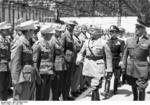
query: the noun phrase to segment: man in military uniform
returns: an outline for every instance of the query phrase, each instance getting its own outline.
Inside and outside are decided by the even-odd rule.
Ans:
[[[64,100],[69,100],[71,99],[72,101],[72,96],[71,98],[69,94],[71,86],[71,81],[72,77],[73,69],[75,69],[75,62],[74,57],[75,57],[74,55],[75,51],[74,46],[73,31],[74,28],[76,24],[74,21],[70,21],[66,23],[66,28],[65,32],[61,35],[63,36],[61,37],[64,50],[65,57],[66,67],[67,70],[65,72],[65,79],[66,83],[65,81],[65,86],[63,87],[65,91],[64,98],[63,96]]]
[[[9,69],[10,53],[10,43],[6,36],[7,36],[8,30],[6,30],[11,28],[11,25],[10,24],[6,22],[2,22],[1,24],[0,22],[0,100],[7,100],[8,91],[10,80],[10,73]]]
[[[135,35],[136,34],[134,37],[128,39],[126,43],[126,47],[123,56],[123,63],[122,67],[125,71],[126,69],[127,78],[127,82],[131,85],[133,94],[133,100],[145,100],[145,90],[148,84],[148,74],[149,64],[147,60],[147,57],[150,57],[150,41],[148,37],[146,35],[146,29],[147,23],[139,19],[138,18],[138,23],[136,25]]]
[[[64,53],[64,49],[61,39],[62,32],[65,30],[60,26],[58,25],[59,26],[55,27],[54,31],[55,33],[51,40],[49,41],[51,42],[49,42],[52,47],[54,51],[53,58],[54,56],[54,68],[55,76],[53,81],[52,82],[52,86],[53,100],[59,100],[59,99],[62,93],[62,95],[64,99],[65,90],[63,89],[65,86],[65,73],[66,69],[65,62]]]
[[[82,82],[81,78],[82,76],[82,72],[83,64],[79,64],[81,65],[75,65],[75,67],[72,77],[73,75],[71,90],[71,95],[74,97],[78,96],[81,92],[80,91],[81,82]],[[83,43],[81,41],[78,37],[79,36],[81,32],[81,28],[79,26],[75,26],[73,33],[74,44],[75,48],[75,60],[77,57],[77,55],[82,47]]]
[[[119,29],[120,32],[119,33],[118,39],[123,40],[121,41],[125,41],[123,42],[126,44],[127,37],[125,37],[125,29],[121,27]],[[125,84],[126,82],[126,72],[123,71],[122,74],[122,84]]]
[[[78,36],[82,43],[86,42],[84,41],[90,38],[90,34],[88,33],[87,26],[86,25],[82,25],[81,28],[81,32],[79,36]]]
[[[112,54],[112,59],[113,65],[112,63],[113,67],[114,79],[114,89],[113,93],[116,94],[117,92],[118,85],[120,81],[121,71],[121,66],[120,68],[119,64],[121,60],[124,49],[124,41],[121,40],[117,38],[119,34],[119,28],[117,26],[113,25],[110,27],[110,33],[111,37],[108,41],[108,46],[110,47]]]
[[[30,46],[29,39],[32,38],[33,32],[36,28],[34,25],[33,21],[26,21],[17,26],[16,29],[20,30],[22,33],[22,34],[19,38],[13,45],[11,49],[11,69],[12,83],[14,88],[14,92],[13,96],[14,100],[34,100],[35,94],[35,78],[36,80],[35,73],[35,68],[33,66],[32,53],[33,55],[31,44]]]
[[[103,78],[105,73],[111,73],[112,71],[112,59],[111,52],[109,47],[106,43],[101,37],[100,39],[101,35],[99,33],[99,29],[93,27],[90,29],[91,39],[87,40],[84,44],[81,50],[78,55],[78,57],[76,61],[77,64],[79,64],[81,60],[85,57],[84,62],[83,70],[82,74],[91,78],[90,88],[89,88],[76,99],[79,99],[83,97],[88,94],[88,93],[92,91],[92,100],[100,100],[99,97],[99,88],[101,87],[102,79]],[[107,65],[107,69],[106,67],[105,65]],[[105,60],[106,57],[106,62]]]
[[[42,36],[41,39],[40,39],[36,42],[35,43],[32,48],[33,48],[33,56],[34,66],[39,74],[41,78],[41,84],[36,84],[38,85],[36,91],[36,100],[49,100],[50,96],[51,80],[51,76],[52,78],[54,74],[53,70],[54,70],[53,66],[54,68],[53,54],[53,50],[49,44],[49,41],[54,33],[53,34],[53,30],[49,27],[44,26],[41,28],[41,32]]]

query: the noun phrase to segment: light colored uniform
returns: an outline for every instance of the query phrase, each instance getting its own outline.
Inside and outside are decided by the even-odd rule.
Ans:
[[[87,31],[85,35],[82,33],[77,37],[82,41],[80,42],[84,43],[87,39],[90,39],[90,35]]]
[[[32,49],[30,45],[28,40],[23,36],[20,36],[18,40],[14,43],[11,49],[11,68],[12,82],[14,85],[14,99],[17,100],[32,100],[34,99],[35,85],[35,70],[33,66],[32,55],[33,54]]]
[[[107,71],[113,72],[112,71],[112,57],[111,52],[105,41],[101,38],[100,38],[96,40],[89,40],[85,41],[85,42],[81,50],[78,55],[77,60],[77,61],[81,61],[85,55],[83,70],[83,73],[82,74],[86,76],[92,77],[93,78],[91,82],[91,86],[94,87],[99,85],[99,79],[100,81],[101,77],[103,77],[105,73],[106,68],[107,65]],[[106,62],[104,60],[105,57],[104,54],[106,55]],[[106,67],[105,64],[106,63]]]

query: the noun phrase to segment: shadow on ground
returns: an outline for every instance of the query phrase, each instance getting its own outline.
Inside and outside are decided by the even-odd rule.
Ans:
[[[123,95],[125,95],[125,97],[129,97],[132,93],[132,92],[126,89],[118,89],[118,94]]]
[[[129,97],[132,93],[132,92],[126,89],[118,89],[118,90],[117,94],[114,95],[125,95],[125,97]],[[110,93],[108,97],[103,96],[106,97],[102,99],[105,100],[106,100],[114,96],[113,91],[114,90],[110,90]],[[102,95],[102,94],[101,93],[101,95]]]
[[[147,94],[150,94],[150,91],[148,91]]]

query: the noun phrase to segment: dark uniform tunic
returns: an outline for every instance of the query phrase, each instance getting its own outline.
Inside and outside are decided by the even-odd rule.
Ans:
[[[23,36],[20,36],[18,40],[14,43],[11,49],[11,69],[12,81],[14,88],[14,97],[13,95],[14,100],[34,100],[35,90],[35,70],[33,66],[32,53],[33,55],[32,49],[30,45],[28,40]]]
[[[10,82],[10,77],[9,68],[10,54],[10,44],[8,39],[3,37],[0,35],[0,100],[7,100],[7,91],[9,86],[8,86]]]
[[[73,36],[72,34],[74,33],[72,33],[67,30],[62,34],[62,42],[64,50],[65,58],[66,66],[66,70],[67,68],[65,75],[66,79],[65,77],[66,83],[64,89],[65,89],[65,93],[64,100],[67,100],[68,96],[69,98],[69,93],[71,85],[72,76],[73,70],[75,67],[75,60],[73,54],[74,56],[75,51],[74,46],[74,41]]]
[[[77,92],[78,91],[81,84],[81,82],[82,70],[83,64],[79,64],[81,65],[75,65],[75,69],[73,75],[72,85],[71,88],[72,86],[71,91],[73,92]],[[73,37],[74,39],[75,53],[75,60],[77,58],[77,54],[78,54],[82,46],[82,42],[81,41],[78,37],[74,35]]]
[[[54,63],[55,67],[54,72],[55,70],[55,76],[53,81],[52,82],[52,88],[53,96],[53,100],[59,100],[60,95],[62,94],[63,96],[63,98],[65,93],[64,89],[65,90],[64,88],[66,83],[64,82],[66,82],[65,77],[66,68],[64,56],[64,50],[61,39],[59,38],[61,37],[58,37],[54,36],[49,43],[50,43],[54,51]]]
[[[35,43],[33,46],[33,60],[38,70],[38,72],[40,75],[42,79],[42,84],[40,84],[37,88],[36,97],[37,95],[37,100],[49,100],[50,93],[51,81],[50,76],[53,75],[53,51],[48,42],[42,38],[43,39],[41,39],[36,42]]]
[[[134,97],[136,101],[138,99],[137,90],[137,89],[141,91],[144,91],[139,93],[144,95],[140,95],[139,100],[144,100],[145,94],[144,96],[145,92],[145,88],[147,87],[148,74],[149,68],[149,64],[147,60],[147,57],[150,57],[150,40],[144,35],[141,39],[140,41],[137,36],[132,38],[128,39],[126,43],[126,46],[123,57],[123,68],[127,69],[126,70],[127,76],[128,74],[128,80],[127,78],[128,83],[132,86],[133,90],[133,94],[135,95]]]
[[[121,73],[121,67],[119,65],[119,61],[120,63],[121,59],[124,49],[124,45],[125,45],[123,41],[117,38],[112,38],[108,40],[108,44],[111,50],[112,54],[112,61],[114,77],[115,77],[114,80],[114,92],[118,91],[117,90],[118,84],[120,79]]]

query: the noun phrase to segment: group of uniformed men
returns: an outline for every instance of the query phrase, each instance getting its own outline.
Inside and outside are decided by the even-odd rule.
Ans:
[[[8,100],[8,93],[10,92],[10,88],[13,87],[13,99],[16,100],[73,100],[77,100],[83,97],[92,92],[91,100],[100,100],[99,90],[102,86],[103,79],[106,79],[105,84],[105,96],[109,98],[110,90],[110,81],[114,73],[114,83],[113,94],[117,94],[117,89],[121,82],[120,80],[121,74],[123,84],[128,83],[132,88],[133,96],[133,100],[145,100],[145,90],[148,84],[148,77],[149,63],[146,57],[150,57],[150,41],[146,34],[146,25],[139,21],[136,26],[135,36],[126,40],[123,35],[125,30],[114,25],[111,26],[109,31],[111,37],[108,39],[104,39],[103,35],[98,27],[92,26],[88,29],[87,29],[86,25],[79,26],[75,21],[69,21],[65,23],[65,25],[58,24],[52,25],[45,25],[41,26],[35,21],[30,20],[25,22],[20,23],[14,27],[14,31],[12,30],[12,26],[9,22],[4,22],[0,23],[0,100]]]

